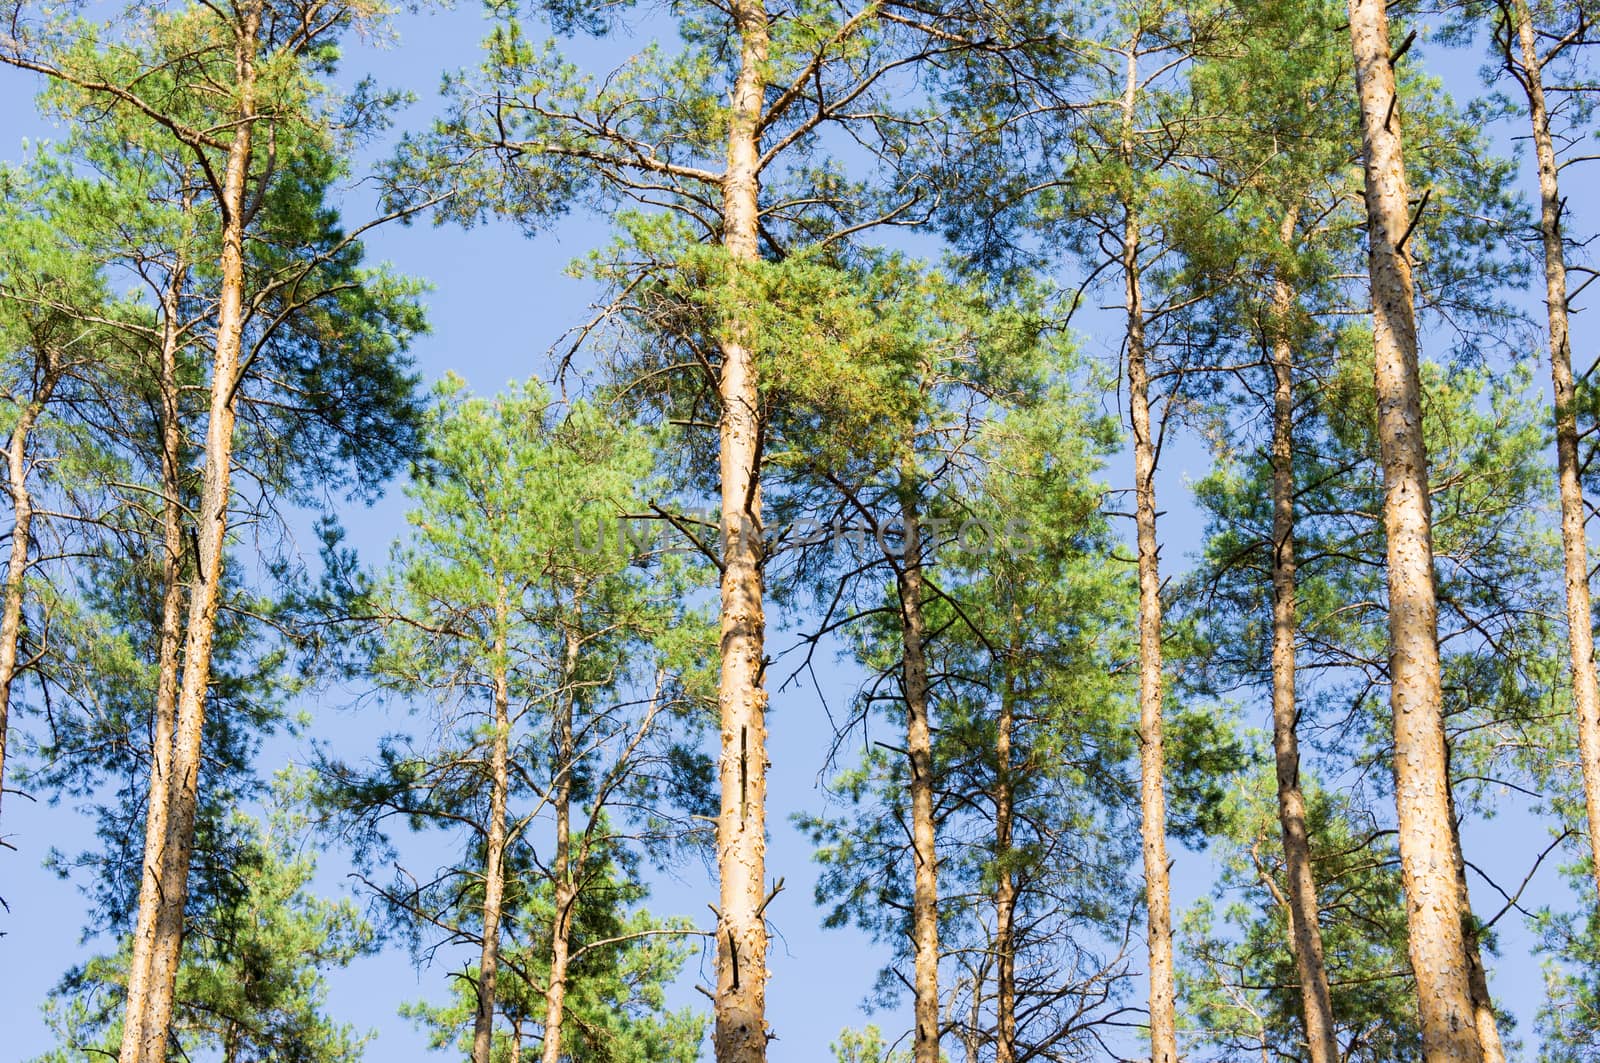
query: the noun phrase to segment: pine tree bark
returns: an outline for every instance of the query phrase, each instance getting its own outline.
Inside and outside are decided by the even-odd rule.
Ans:
[[[1138,585],[1140,789],[1142,850],[1146,902],[1149,994],[1149,1028],[1152,1063],[1174,1063],[1178,1060],[1164,781],[1162,616],[1155,497],[1156,446],[1151,424],[1145,322],[1139,259],[1141,230],[1134,189],[1125,192],[1121,260],[1126,302],[1126,338],[1130,417],[1134,443]],[[1129,171],[1125,179],[1134,180],[1134,127],[1138,88],[1139,33],[1126,45],[1126,79],[1122,101],[1120,154]]]
[[[0,610],[0,802],[3,802],[5,758],[11,696],[18,668],[18,650],[26,579],[32,542],[33,500],[27,480],[30,472],[28,449],[31,433],[60,380],[63,370],[59,354],[46,343],[37,349],[39,376],[34,394],[21,411],[11,433],[6,452],[9,492],[13,508],[10,549]]]
[[[1457,812],[1452,786],[1449,806],[1453,859],[1460,907],[1463,914],[1464,939],[1475,1025],[1485,1063],[1505,1063],[1505,1055],[1489,991],[1476,919],[1473,915],[1460,830],[1460,818]],[[1450,766],[1447,755],[1447,772]]]
[[[571,930],[574,922],[577,893],[571,850],[571,811],[575,754],[573,717],[575,692],[573,688],[580,642],[573,632],[567,631],[564,655],[564,681],[568,688],[560,702],[560,710],[556,720],[557,770],[560,774],[554,797],[555,845],[552,866],[554,901],[542,1063],[560,1063],[562,1031],[570,958]]]
[[[898,590],[902,627],[902,683],[906,707],[907,749],[911,776],[909,785],[912,807],[912,835],[914,868],[912,938],[914,957],[914,1029],[913,1054],[914,1063],[940,1063],[940,1002],[938,986],[939,945],[936,835],[928,673],[925,648],[924,586],[918,506],[909,493],[900,502],[904,538]]]
[[[1295,310],[1294,292],[1281,276],[1274,284],[1271,359],[1274,381],[1273,436],[1272,442],[1273,504],[1272,601],[1273,611],[1272,672],[1273,733],[1278,809],[1287,876],[1287,903],[1291,937],[1301,989],[1304,1026],[1312,1063],[1339,1063],[1340,1057],[1320,929],[1320,908],[1312,865],[1300,771],[1296,690],[1296,596],[1293,349],[1289,323]],[[1289,212],[1280,232],[1287,243],[1293,236],[1298,214]]]
[[[1464,915],[1463,932],[1474,1023],[1484,1063],[1505,1063],[1506,1058],[1488,986],[1486,970],[1482,960],[1481,941],[1471,909],[1464,857],[1460,841],[1459,824],[1454,815],[1452,806],[1452,831],[1459,902]]]
[[[1016,1028],[1015,935],[1016,879],[1011,867],[1014,807],[1013,764],[1013,742],[1015,703],[1015,672],[1019,659],[1016,631],[1021,626],[1014,615],[1012,644],[1009,649],[996,726],[996,778],[994,790],[995,822],[994,858],[996,866],[994,951],[997,968],[996,985],[996,1063],[1015,1063],[1017,1054]]]
[[[719,711],[721,722],[719,767],[720,801],[717,838],[720,891],[718,912],[714,1042],[717,1063],[762,1063],[769,1035],[765,1015],[768,935],[765,924],[766,694],[764,688],[764,555],[759,470],[763,430],[751,323],[735,321],[720,345],[722,360],[719,380],[721,543]],[[723,180],[723,241],[733,272],[759,259],[759,141],[768,48],[768,18],[763,0],[735,0],[730,6],[741,52],[730,108],[727,165]]]
[[[490,813],[487,825],[484,871],[484,898],[482,908],[482,934],[472,1048],[472,1063],[490,1063],[493,1045],[493,1033],[497,1001],[497,980],[504,885],[504,859],[507,831],[507,806],[509,786],[509,742],[510,736],[507,628],[509,613],[506,588],[498,587],[499,599],[496,603],[496,630],[494,646],[493,687],[494,732],[490,760]]]
[[[1551,366],[1571,677],[1592,861],[1591,870],[1600,899],[1600,685],[1595,656],[1585,506],[1580,477],[1575,385],[1572,369],[1566,261],[1560,222],[1563,210],[1555,152],[1532,13],[1526,0],[1511,0],[1521,59],[1520,68],[1513,70],[1526,92],[1540,188],[1540,231],[1543,253]]]
[[[176,360],[181,346],[179,318],[180,299],[188,271],[181,258],[176,261],[162,296],[162,335],[158,370],[160,454],[162,493],[162,601],[157,656],[157,685],[151,732],[151,757],[146,799],[147,816],[137,904],[138,920],[130,964],[121,1058],[138,1058],[143,1046],[144,1022],[149,986],[155,912],[163,894],[161,879],[171,775],[185,593],[181,445],[182,425]]]
[[[175,708],[175,735],[165,837],[161,854],[160,897],[153,913],[153,926],[145,930],[147,914],[141,910],[134,949],[148,940],[150,970],[139,1060],[121,1063],[163,1063],[169,1037],[175,985],[189,889],[189,869],[197,814],[206,700],[225,558],[236,396],[244,322],[244,247],[246,188],[251,159],[255,104],[256,55],[262,10],[258,0],[237,9],[235,57],[238,100],[218,205],[222,221],[218,318],[198,516],[195,584],[189,596],[182,676]]]
[[[1412,228],[1385,0],[1349,0],[1350,29],[1361,113],[1374,332],[1377,427],[1384,473],[1390,632],[1390,668],[1396,798],[1403,885],[1407,901],[1409,954],[1416,981],[1426,1063],[1480,1063],[1484,1056],[1475,1023],[1461,902],[1455,875],[1437,629],[1427,457],[1423,436],[1413,279],[1403,243]]]
[[[1139,227],[1134,212],[1128,209],[1124,233],[1124,278],[1128,303],[1127,336],[1130,407],[1134,438],[1139,615],[1139,677],[1142,852],[1146,899],[1151,1053],[1153,1063],[1177,1062],[1174,965],[1172,949],[1169,866],[1166,839],[1166,802],[1164,788],[1162,615],[1154,479],[1156,459],[1149,404],[1149,383],[1145,344],[1145,328],[1138,260]]]

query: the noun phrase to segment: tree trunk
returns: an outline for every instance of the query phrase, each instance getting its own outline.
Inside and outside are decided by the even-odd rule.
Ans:
[[[974,971],[972,975],[972,993],[969,1012],[968,1027],[963,1038],[965,1053],[965,1063],[979,1063],[980,1049],[982,1041],[982,975]]]
[[[1488,987],[1477,924],[1472,909],[1459,821],[1452,788],[1450,792],[1450,820],[1453,857],[1460,907],[1463,914],[1464,941],[1474,1019],[1484,1063],[1505,1063],[1505,1055]]]
[[[995,835],[994,859],[996,864],[994,949],[997,968],[996,997],[996,1063],[1016,1063],[1015,917],[1016,885],[1011,865],[1013,834],[1014,793],[1012,771],[1012,743],[1014,726],[1015,670],[1019,658],[1015,637],[1008,657],[996,727]]]
[[[1506,1059],[1489,990],[1478,931],[1471,912],[1468,887],[1458,828],[1453,819],[1452,824],[1455,841],[1456,867],[1461,908],[1464,914],[1463,930],[1474,1023],[1484,1063],[1505,1063]]]
[[[914,1063],[940,1063],[940,1006],[938,986],[939,947],[933,765],[928,676],[925,652],[924,587],[918,507],[908,490],[900,505],[905,538],[898,590],[902,624],[902,681],[906,706],[907,748],[910,770],[914,875],[912,940],[914,953]]]
[[[717,1063],[759,1063],[765,1059],[768,1032],[764,1013],[768,938],[764,917],[766,751],[764,668],[763,552],[759,466],[763,428],[750,323],[735,321],[721,344],[720,401],[720,474],[722,567],[720,593],[720,804],[717,833],[720,898],[718,913],[714,1043]],[[724,245],[735,271],[758,260],[759,123],[763,105],[768,44],[768,17],[762,0],[734,0],[731,9],[741,51],[732,99],[722,212]]]
[[[1541,198],[1540,234],[1542,238],[1551,365],[1570,660],[1581,769],[1585,793],[1593,874],[1600,899],[1600,682],[1597,678],[1588,565],[1585,507],[1580,478],[1575,386],[1572,373],[1566,264],[1561,229],[1562,204],[1558,180],[1558,167],[1552,138],[1533,19],[1527,0],[1512,0],[1521,57],[1520,77],[1528,99]]]
[[[150,932],[136,934],[135,954],[148,936],[150,969],[140,1063],[162,1063],[169,1038],[174,988],[180,954],[197,809],[205,707],[225,556],[236,396],[244,322],[244,211],[255,115],[255,60],[261,13],[259,1],[244,6],[237,16],[236,72],[240,97],[218,205],[222,222],[218,317],[197,531],[196,583],[189,597],[182,675],[175,711],[175,738],[160,881],[161,893]],[[140,912],[141,932],[148,917]]]
[[[32,497],[26,480],[30,472],[27,451],[30,435],[62,374],[59,357],[46,346],[40,346],[35,354],[41,363],[39,381],[33,397],[22,410],[11,434],[6,454],[10,496],[13,506],[13,521],[10,550],[0,611],[0,801],[4,793],[4,773],[10,702],[17,671],[18,650],[25,585],[31,547]]]
[[[1402,877],[1407,903],[1409,953],[1417,987],[1426,1063],[1479,1063],[1484,1058],[1475,1025],[1460,898],[1454,869],[1437,629],[1427,458],[1423,435],[1411,266],[1403,247],[1411,222],[1385,0],[1349,0],[1350,28],[1362,121],[1374,333],[1377,427],[1385,479],[1384,517],[1387,545],[1394,763]]]
[[[509,784],[509,691],[506,631],[509,611],[505,588],[502,584],[496,606],[496,621],[493,704],[495,728],[490,761],[491,784],[489,821],[487,825],[479,978],[473,1036],[472,1063],[490,1063],[496,1006],[496,987],[499,953],[499,935],[504,889],[504,856],[507,829],[506,812]]]
[[[1162,624],[1154,478],[1156,458],[1150,419],[1143,313],[1137,258],[1139,232],[1135,214],[1129,209],[1125,227],[1125,283],[1129,307],[1127,328],[1130,406],[1135,452],[1137,549],[1139,596],[1139,678],[1142,853],[1146,893],[1151,1053],[1153,1063],[1177,1062],[1174,970],[1171,931],[1169,867],[1166,840],[1166,805],[1164,788]]]
[[[560,773],[554,800],[556,822],[555,847],[552,867],[554,902],[544,1038],[542,1063],[558,1063],[561,1053],[562,1024],[570,958],[570,940],[575,911],[577,892],[571,856],[571,809],[575,753],[573,717],[575,691],[573,686],[579,646],[578,638],[570,630],[566,637],[564,676],[569,688],[560,702],[562,707],[556,721],[558,758],[555,768]]]
[[[1149,994],[1149,1027],[1152,1063],[1177,1062],[1174,966],[1171,935],[1169,865],[1166,841],[1166,805],[1164,789],[1162,617],[1155,498],[1156,445],[1151,426],[1145,326],[1139,259],[1141,231],[1132,189],[1124,203],[1122,265],[1126,302],[1126,332],[1130,416],[1134,443],[1139,627],[1139,679],[1142,854],[1146,897]],[[1132,139],[1137,98],[1139,34],[1127,44],[1120,152],[1132,178],[1134,163]]]
[[[1274,284],[1274,323],[1271,350],[1274,390],[1272,455],[1273,507],[1272,599],[1273,603],[1272,684],[1273,733],[1278,809],[1285,860],[1290,931],[1301,989],[1305,1032],[1312,1063],[1340,1063],[1320,926],[1320,909],[1313,872],[1302,788],[1297,734],[1296,669],[1296,583],[1293,430],[1294,406],[1292,341],[1289,323],[1295,311],[1294,292],[1281,276]],[[1292,240],[1297,217],[1292,211],[1286,216],[1281,235]]]
[[[161,879],[171,775],[176,703],[179,683],[179,654],[184,596],[184,563],[181,440],[182,427],[176,359],[181,346],[178,319],[181,295],[188,272],[181,257],[175,264],[162,297],[163,330],[158,371],[162,494],[162,601],[157,658],[157,685],[152,725],[146,825],[137,904],[138,920],[130,965],[121,1059],[138,1058],[142,1049],[154,930],[154,915],[163,894]]]

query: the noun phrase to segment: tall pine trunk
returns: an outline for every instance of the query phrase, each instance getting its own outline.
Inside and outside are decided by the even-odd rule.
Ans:
[[[996,989],[996,1040],[995,1063],[1015,1063],[1017,1051],[1016,1038],[1015,932],[1016,882],[1012,867],[1014,792],[1012,769],[1015,702],[1015,671],[1020,662],[1019,619],[1014,614],[1012,643],[1008,648],[995,740],[996,775],[994,792],[995,822],[994,857],[996,870],[994,951],[997,968]]]
[[[18,668],[18,650],[26,580],[32,543],[33,499],[27,480],[30,473],[28,451],[31,433],[63,374],[60,356],[46,344],[37,349],[39,377],[33,396],[22,409],[10,435],[6,452],[9,493],[13,508],[10,549],[0,609],[0,801],[3,801],[5,757],[11,697]]]
[[[137,1058],[142,1049],[144,1008],[148,995],[152,949],[142,932],[154,932],[153,918],[147,922],[144,913],[154,913],[163,893],[161,879],[171,776],[176,701],[178,692],[184,599],[182,429],[177,364],[180,342],[178,316],[187,269],[181,257],[175,264],[162,297],[163,327],[158,369],[160,456],[162,495],[162,600],[157,656],[157,686],[152,724],[146,824],[137,907],[139,916],[129,974],[121,1059]]]
[[[1274,382],[1272,458],[1273,500],[1272,604],[1273,608],[1272,672],[1273,735],[1278,808],[1287,877],[1287,898],[1291,937],[1301,989],[1304,1022],[1311,1063],[1340,1063],[1320,929],[1320,909],[1312,866],[1304,798],[1300,780],[1300,757],[1297,734],[1298,712],[1296,697],[1296,601],[1293,348],[1289,324],[1295,311],[1294,292],[1281,276],[1274,284],[1271,359]],[[1286,241],[1292,238],[1297,218],[1293,211],[1286,216],[1281,233]]]
[[[909,763],[914,874],[912,940],[914,956],[914,1063],[940,1063],[940,1002],[938,986],[939,953],[936,836],[928,674],[925,649],[924,586],[918,506],[908,491],[901,504],[904,538],[899,587],[899,602],[902,624],[902,680],[906,709],[906,738]]]
[[[764,920],[766,749],[764,666],[763,552],[759,466],[763,431],[751,323],[734,321],[721,344],[722,365],[719,379],[721,543],[719,712],[721,717],[717,851],[720,878],[714,1044],[718,1063],[759,1063],[765,1059],[768,1033],[765,1017],[768,936]],[[724,245],[734,271],[759,260],[759,141],[768,48],[768,19],[763,0],[734,0],[731,9],[740,49],[738,72],[732,94],[722,212]]]
[[[1555,153],[1532,14],[1526,0],[1513,0],[1512,9],[1521,57],[1521,69],[1513,71],[1523,85],[1528,100],[1533,143],[1536,154],[1541,203],[1540,228],[1543,252],[1553,396],[1571,676],[1592,860],[1591,870],[1600,899],[1600,681],[1597,677],[1589,580],[1585,506],[1580,479],[1575,386],[1572,372],[1566,263],[1561,229],[1562,204]]]
[[[555,843],[552,865],[554,900],[542,1063],[560,1063],[564,1007],[570,963],[570,942],[577,897],[576,877],[572,865],[571,842],[571,809],[575,766],[574,719],[575,678],[579,644],[576,634],[567,631],[564,664],[564,681],[569,687],[561,699],[556,728],[558,759],[556,769],[560,773],[554,797]]]
[[[1166,802],[1164,789],[1162,616],[1154,480],[1156,456],[1150,416],[1144,321],[1137,255],[1139,232],[1135,213],[1129,208],[1124,233],[1125,284],[1128,303],[1127,336],[1130,409],[1134,440],[1138,577],[1140,789],[1143,867],[1145,882],[1149,968],[1149,1018],[1152,1063],[1177,1062],[1174,967],[1171,926],[1169,866],[1166,833]]]
[[[493,696],[494,728],[490,764],[490,811],[486,834],[482,915],[482,935],[472,1049],[472,1063],[490,1063],[496,1006],[500,935],[505,878],[504,863],[507,830],[506,815],[509,785],[509,742],[510,736],[507,628],[509,609],[504,584],[498,588],[494,653]]]
[[[1139,259],[1141,232],[1134,188],[1125,193],[1121,263],[1126,297],[1126,338],[1130,414],[1134,448],[1138,590],[1140,787],[1142,850],[1146,902],[1149,994],[1149,1028],[1152,1063],[1174,1063],[1178,1060],[1164,781],[1162,616],[1155,497],[1156,444],[1151,426],[1145,321]],[[1128,171],[1126,181],[1134,181],[1133,135],[1138,86],[1139,34],[1127,44],[1120,152]]]
[[[244,249],[246,194],[255,117],[255,66],[261,11],[258,0],[237,11],[235,56],[238,101],[218,205],[222,224],[218,316],[196,540],[196,581],[189,596],[182,674],[175,710],[175,736],[161,860],[160,897],[152,912],[140,911],[135,940],[134,966],[141,962],[140,949],[148,950],[149,973],[143,1011],[142,1046],[136,1061],[128,1057],[126,1041],[122,1063],[163,1063],[169,1037],[175,984],[180,955],[198,803],[206,699],[225,556],[237,384],[243,335],[245,274]]]
[[[1403,884],[1407,903],[1409,953],[1416,981],[1426,1063],[1481,1063],[1483,1054],[1475,1022],[1463,911],[1455,871],[1438,642],[1427,459],[1424,443],[1411,265],[1402,244],[1412,227],[1385,0],[1349,0],[1350,29],[1362,123],[1374,335],[1377,425],[1385,482],[1383,514],[1387,542],[1391,699],[1397,815]]]

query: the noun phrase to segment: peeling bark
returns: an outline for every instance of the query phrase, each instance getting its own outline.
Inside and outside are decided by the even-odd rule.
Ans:
[[[717,983],[714,999],[716,1057],[719,1063],[759,1063],[765,1059],[768,1031],[765,1016],[768,935],[764,919],[766,770],[763,551],[759,473],[762,425],[755,359],[748,323],[735,322],[721,345],[720,404],[721,585],[719,706],[721,722],[719,769],[720,797],[717,837],[720,890],[717,932]],[[741,52],[732,99],[722,211],[724,245],[734,270],[759,259],[759,125],[763,104],[768,46],[768,17],[762,0],[734,0],[731,10]]]
[[[1475,1023],[1461,904],[1454,863],[1437,628],[1427,457],[1423,436],[1412,269],[1402,243],[1412,228],[1387,16],[1383,0],[1349,0],[1350,29],[1361,113],[1374,332],[1377,426],[1385,483],[1383,517],[1386,532],[1395,785],[1403,884],[1407,903],[1409,953],[1416,981],[1426,1063],[1479,1063],[1484,1057]]]

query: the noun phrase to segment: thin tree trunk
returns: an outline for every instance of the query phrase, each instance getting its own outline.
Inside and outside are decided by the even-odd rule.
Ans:
[[[504,854],[507,834],[506,813],[509,785],[509,740],[510,736],[507,628],[509,610],[505,588],[502,584],[496,606],[493,690],[494,732],[490,765],[491,783],[489,820],[487,826],[482,917],[482,936],[472,1052],[472,1063],[490,1063],[496,1006],[496,990],[504,885]]]
[[[1150,1028],[1152,1063],[1177,1063],[1174,968],[1171,933],[1169,866],[1166,841],[1166,804],[1164,788],[1162,624],[1154,478],[1156,458],[1150,419],[1142,302],[1136,256],[1139,236],[1136,218],[1130,209],[1125,228],[1125,279],[1128,302],[1128,360],[1136,478],[1136,516],[1139,598],[1139,676],[1142,856],[1146,890]]]
[[[1449,807],[1453,856],[1460,908],[1463,914],[1464,939],[1475,1025],[1484,1063],[1505,1063],[1505,1055],[1489,991],[1486,972],[1482,959],[1481,942],[1472,909],[1459,821],[1452,787]]]
[[[1126,302],[1126,331],[1130,416],[1134,443],[1139,616],[1139,677],[1142,858],[1146,893],[1149,996],[1149,1029],[1152,1063],[1174,1063],[1178,1060],[1164,782],[1162,618],[1155,497],[1156,444],[1151,427],[1145,325],[1139,258],[1141,234],[1137,208],[1131,199],[1124,203],[1122,265]],[[1132,139],[1138,88],[1138,34],[1127,45],[1120,153],[1131,174],[1134,164]]]
[[[980,1048],[982,1040],[982,977],[974,972],[972,984],[972,996],[970,1012],[970,1026],[965,1039],[965,1063],[979,1063]]]
[[[1286,866],[1289,924],[1301,990],[1306,1038],[1312,1063],[1340,1063],[1320,929],[1320,909],[1312,866],[1304,798],[1300,782],[1300,758],[1297,735],[1298,711],[1296,699],[1296,582],[1293,429],[1294,408],[1293,353],[1289,324],[1295,309],[1294,292],[1282,277],[1275,281],[1273,300],[1274,322],[1271,350],[1274,390],[1272,457],[1273,481],[1273,544],[1272,567],[1273,613],[1272,672],[1273,733],[1279,818]],[[1286,242],[1292,239],[1298,214],[1292,210],[1285,218],[1281,234]]]
[[[175,264],[162,297],[163,330],[158,373],[162,496],[162,602],[157,656],[158,672],[152,729],[145,837],[137,904],[138,919],[130,965],[121,1059],[137,1058],[142,1049],[154,930],[154,915],[163,892],[160,879],[166,830],[179,676],[179,655],[184,597],[183,573],[184,563],[180,404],[176,360],[180,349],[179,302],[188,271],[181,257]]]
[[[575,754],[573,718],[575,692],[573,688],[579,645],[577,636],[569,630],[566,637],[564,672],[567,689],[556,721],[558,760],[555,767],[560,774],[554,801],[556,822],[555,847],[552,867],[554,902],[542,1063],[558,1063],[561,1053],[562,1026],[570,960],[570,937],[575,915],[577,891],[571,856],[571,813]]]
[[[736,322],[721,343],[720,402],[720,474],[722,567],[720,593],[720,804],[717,833],[720,892],[718,913],[714,1043],[717,1063],[759,1063],[765,1059],[768,1032],[765,1016],[768,935],[764,919],[766,770],[763,552],[759,474],[762,428],[753,340],[748,322]],[[759,124],[763,105],[768,47],[768,19],[763,0],[734,0],[731,9],[740,47],[738,74],[732,95],[722,211],[724,245],[734,270],[759,260]]]
[[[995,834],[994,860],[996,865],[994,950],[997,967],[996,997],[997,1019],[995,1063],[1016,1063],[1015,915],[1016,885],[1011,863],[1013,836],[1014,791],[1012,772],[1012,747],[1014,724],[1015,674],[1019,650],[1014,636],[1007,663],[996,726]]]
[[[197,531],[196,583],[189,597],[182,675],[175,711],[176,725],[165,837],[162,853],[161,894],[149,936],[150,968],[140,1063],[162,1063],[169,1038],[174,988],[180,955],[198,803],[205,707],[225,557],[236,395],[244,322],[244,211],[255,115],[255,60],[261,13],[258,0],[243,7],[237,15],[236,74],[240,96],[218,205],[222,220],[219,307]],[[136,934],[136,951],[147,936]],[[140,912],[141,931],[148,917]]]
[[[1464,930],[1469,971],[1469,987],[1472,998],[1474,1022],[1484,1063],[1505,1063],[1506,1057],[1498,1028],[1482,957],[1480,939],[1470,916]],[[1467,893],[1464,867],[1458,867],[1463,905],[1466,904]]]
[[[1555,154],[1532,15],[1526,0],[1511,0],[1522,61],[1519,76],[1528,98],[1541,197],[1540,232],[1543,246],[1554,412],[1571,674],[1592,861],[1591,869],[1600,899],[1600,681],[1597,677],[1588,564],[1585,506],[1580,479],[1575,387],[1571,363],[1567,273],[1561,229],[1562,205]]]
[[[907,748],[910,770],[914,872],[912,941],[914,953],[914,1063],[940,1063],[940,1013],[938,983],[939,946],[933,764],[927,664],[925,654],[924,585],[918,508],[909,491],[900,504],[905,543],[898,590],[902,624],[902,680],[907,712]]]
[[[10,554],[7,565],[0,616],[0,800],[4,792],[4,773],[10,702],[17,671],[18,651],[25,584],[32,541],[33,502],[27,479],[30,471],[27,450],[31,433],[60,379],[62,372],[59,356],[45,344],[37,349],[37,356],[43,364],[36,391],[22,411],[12,431],[6,453],[10,495],[13,507]]]
[[[1385,0],[1349,0],[1350,28],[1362,120],[1374,332],[1377,424],[1384,473],[1390,632],[1390,668],[1397,814],[1403,882],[1407,903],[1409,953],[1417,984],[1426,1063],[1478,1063],[1484,1058],[1475,1025],[1462,912],[1454,868],[1438,642],[1427,459],[1423,436],[1412,270],[1403,246],[1411,224]]]
[[[1456,851],[1456,869],[1461,907],[1464,913],[1464,937],[1474,1022],[1484,1063],[1505,1063],[1506,1058],[1489,990],[1479,936],[1470,908],[1470,900],[1458,828],[1452,820]]]

